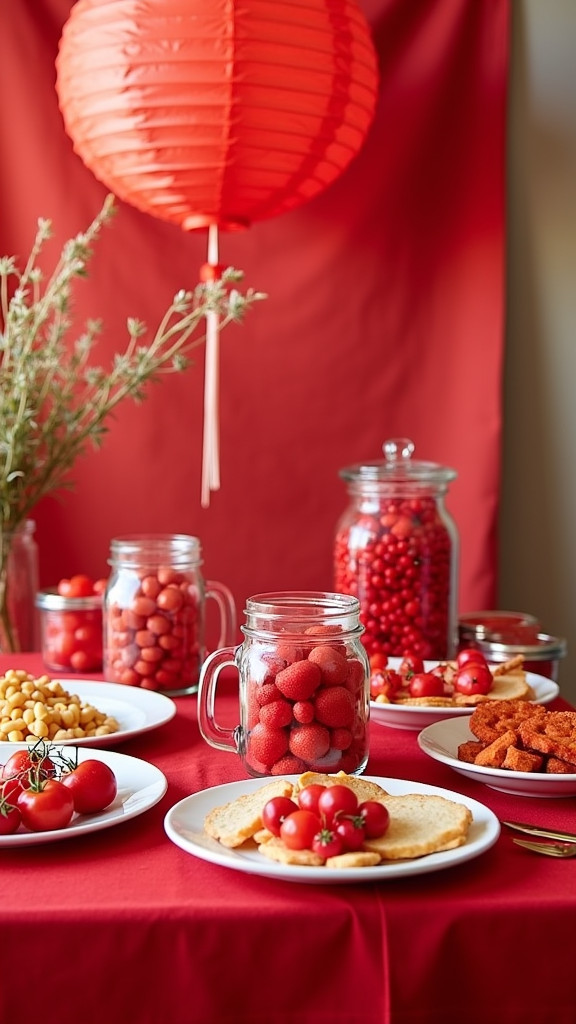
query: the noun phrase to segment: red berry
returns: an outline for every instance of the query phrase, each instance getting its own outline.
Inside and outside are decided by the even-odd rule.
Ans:
[[[280,729],[289,725],[292,721],[292,705],[285,700],[276,700],[262,706],[260,710],[260,721],[269,728]]]
[[[330,748],[330,735],[328,729],[318,723],[312,723],[296,726],[290,731],[289,748],[292,754],[306,762],[311,763],[324,756]]]
[[[314,702],[316,719],[323,724],[333,727],[348,727],[353,724],[355,716],[355,704],[351,694],[344,686],[322,688],[317,694]]]
[[[282,729],[272,729],[261,723],[257,723],[249,734],[247,744],[247,756],[250,761],[255,760],[269,768],[287,752],[288,746],[288,732]]]
[[[342,683],[346,680],[348,669],[348,665],[345,657],[342,653],[331,646],[325,645],[321,645],[313,648],[308,655],[308,660],[316,664],[321,669],[323,682],[327,685],[337,685]]]
[[[291,664],[277,674],[275,682],[279,690],[287,697],[295,701],[306,700],[311,697],[321,681],[321,670],[317,665],[308,660],[302,660]]]

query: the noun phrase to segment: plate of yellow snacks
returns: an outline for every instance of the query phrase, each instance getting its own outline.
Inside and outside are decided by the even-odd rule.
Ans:
[[[544,797],[564,797],[576,795],[576,711],[552,711],[543,706],[521,701],[503,701],[482,704],[466,719],[441,721],[425,728],[418,736],[418,744],[427,755],[471,779],[508,794]]]
[[[303,776],[289,775],[279,778],[251,779],[210,788],[183,799],[166,814],[164,825],[167,835],[176,846],[200,859],[241,872],[303,883],[334,884],[381,881],[442,870],[477,857],[492,846],[499,836],[500,826],[494,814],[481,803],[451,791],[415,782],[369,776],[327,775],[308,772]],[[302,790],[312,786],[334,786],[349,786],[360,801],[383,802],[389,814],[387,830],[379,838],[365,839],[360,849],[324,859],[316,857],[310,849],[289,849],[263,825],[262,815],[265,805],[275,798],[297,799]]]
[[[24,670],[12,669],[0,676],[0,752],[3,742],[28,746],[41,739],[63,745],[99,747],[119,743],[156,728],[172,719],[177,711],[174,701],[162,694],[135,687],[127,688],[119,684],[77,679],[56,679],[46,675],[35,677]]]

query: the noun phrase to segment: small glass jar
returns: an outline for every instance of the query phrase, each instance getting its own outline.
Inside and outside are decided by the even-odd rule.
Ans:
[[[238,752],[248,773],[255,777],[284,774],[299,774],[308,770],[330,773],[360,774],[366,767],[369,745],[369,669],[367,656],[360,639],[363,629],[359,620],[359,603],[355,597],[321,592],[286,592],[256,595],[246,602],[246,623],[241,628],[245,638],[242,646],[216,651],[206,659],[202,669],[198,700],[198,722],[203,739],[215,748]],[[216,686],[220,672],[229,665],[239,672],[239,702],[240,724],[232,730],[215,721]]]
[[[0,602],[0,650],[4,653],[24,651],[31,652],[39,650],[39,640],[38,617],[35,605],[35,600],[38,587],[38,548],[34,537],[36,525],[33,520],[27,519],[14,531],[4,531],[2,538],[3,554],[6,560],[3,583],[2,598]]]
[[[232,594],[226,586],[214,580],[204,581],[201,571],[202,561],[201,543],[197,537],[181,534],[123,536],[112,540],[109,562],[112,569],[104,596],[104,673],[107,681],[161,691],[170,696],[197,692],[201,664],[205,656],[206,599],[214,599],[219,609],[220,631],[218,645],[234,643],[236,628],[236,611]]]
[[[369,655],[402,656],[409,651],[427,659],[443,660],[454,655],[457,641],[458,534],[454,521],[446,509],[444,499],[450,483],[458,476],[453,469],[438,464],[413,459],[414,445],[408,438],[387,440],[383,446],[384,460],[355,465],[342,469],[339,475],[346,481],[351,501],[337,526],[334,550],[334,590],[356,596],[360,603],[360,618],[365,628],[363,642]]]
[[[478,637],[471,646],[478,648],[490,663],[501,663],[522,655],[524,659],[523,668],[528,672],[532,672],[558,682],[560,660],[567,655],[567,640],[534,629],[531,624],[523,627],[517,626],[513,636],[496,632],[486,633],[484,637]]]
[[[39,591],[36,597],[36,605],[40,612],[41,646],[43,660],[48,669],[69,673],[100,672],[103,666],[103,628],[102,595],[95,595],[81,598],[70,598],[59,595],[56,588]]]
[[[527,627],[530,627],[533,634],[537,633],[540,627],[536,617],[528,613],[509,611],[492,610],[486,611],[470,612],[459,615],[458,624],[459,649],[474,645],[475,640],[484,638],[493,633],[498,633],[502,640],[513,642],[516,635],[522,640],[527,638]]]

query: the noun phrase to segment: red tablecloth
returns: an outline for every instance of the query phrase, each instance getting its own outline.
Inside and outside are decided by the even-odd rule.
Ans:
[[[199,737],[195,697],[177,699],[178,714],[169,724],[118,746],[120,751],[155,763],[166,775],[169,789],[161,803],[136,819],[90,835],[43,845],[0,850],[0,1023],[34,1019],[49,1024],[399,1024],[573,1024],[576,1019],[576,862],[541,858],[515,847],[505,829],[494,848],[472,861],[439,873],[377,883],[311,886],[242,874],[196,859],[173,845],[164,834],[163,819],[169,807],[193,791],[245,777],[236,755],[213,750]],[[420,752],[415,734],[372,724],[369,774],[421,781],[465,793],[489,806],[498,815],[576,829],[575,799],[514,798],[469,781]],[[36,655],[19,656],[19,665],[39,673],[42,664]]]

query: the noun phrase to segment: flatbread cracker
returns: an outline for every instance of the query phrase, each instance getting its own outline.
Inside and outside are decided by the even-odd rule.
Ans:
[[[366,849],[379,854],[383,860],[411,859],[463,845],[466,841],[473,816],[465,805],[437,795],[407,794],[402,796],[388,796],[380,801],[387,807],[390,817],[388,829],[384,835],[374,839],[366,839],[363,845]]]

